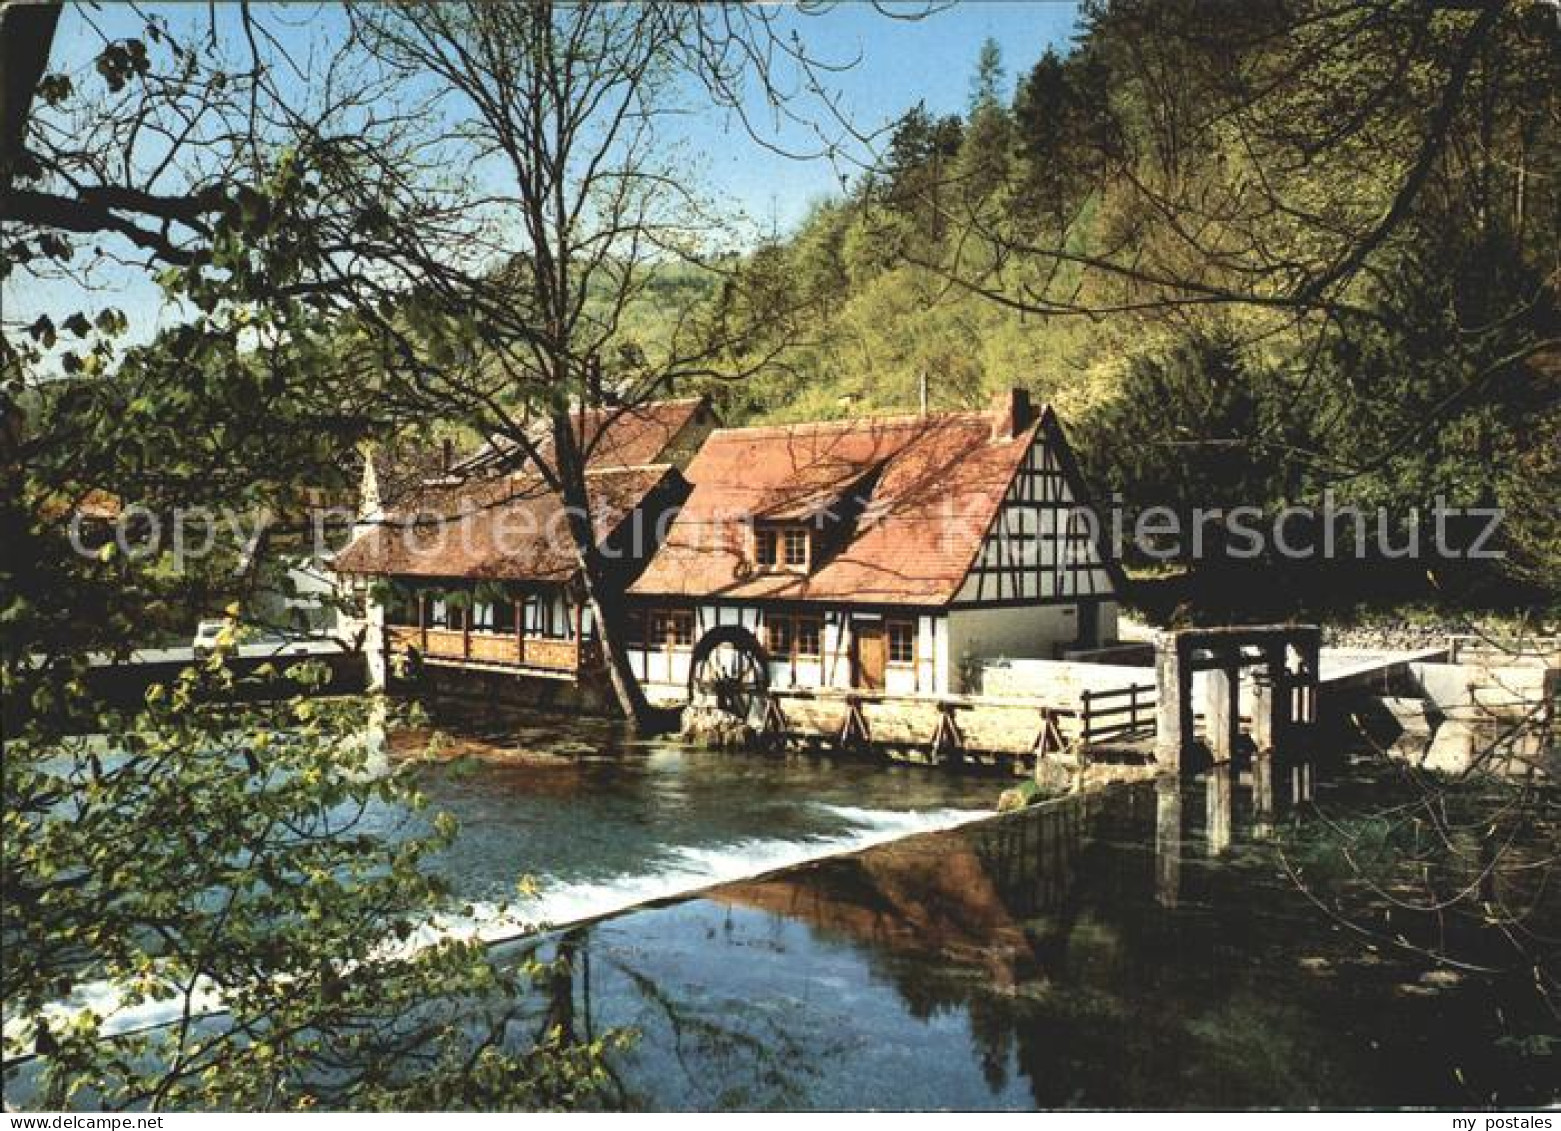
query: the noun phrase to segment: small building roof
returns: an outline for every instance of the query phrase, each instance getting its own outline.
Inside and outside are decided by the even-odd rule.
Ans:
[[[332,563],[338,573],[371,575],[563,582],[572,577],[578,568],[563,501],[538,476],[503,475],[424,485],[401,500],[382,522],[352,542]],[[587,471],[590,515],[599,545],[611,537],[649,496],[679,472],[669,465],[634,466]]]
[[[599,467],[644,465],[665,461],[667,450],[707,403],[702,397],[620,406],[604,406],[573,413],[575,434],[590,465]],[[471,474],[494,470],[506,470],[523,461],[516,444],[498,436],[452,467],[457,474]],[[551,450],[552,442],[543,425],[535,439],[544,456]]]
[[[375,444],[368,448],[366,459],[374,478],[375,500],[380,507],[388,510],[400,504],[407,498],[414,495],[429,481],[448,474],[447,463],[440,445],[402,439],[392,443]]]
[[[954,599],[1043,421],[1006,428],[1000,413],[951,412],[785,426],[717,430],[685,471],[694,488],[657,553],[630,591],[635,596],[789,600],[937,606]],[[755,519],[806,519],[823,532],[810,574],[754,570],[748,550],[749,525]]]
[[[123,503],[117,495],[99,488],[89,488],[74,498],[64,493],[54,493],[40,501],[38,508],[39,517],[52,522],[77,519],[89,526],[107,526],[118,522],[123,514]]]
[[[533,468],[510,469],[522,461],[515,445],[493,440],[465,458],[453,461],[435,445],[379,449],[373,457],[383,518],[335,557],[334,568],[342,573],[546,581],[564,581],[576,572],[575,554],[563,504]],[[703,397],[626,406],[606,406],[574,414],[575,426],[588,462],[587,489],[598,542],[604,541],[659,488],[680,476],[672,462],[674,445],[708,404]],[[536,439],[545,454],[552,444],[544,433]]]

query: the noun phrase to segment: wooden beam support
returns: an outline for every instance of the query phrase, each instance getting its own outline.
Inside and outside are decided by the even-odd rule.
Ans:
[[[870,729],[861,708],[861,700],[855,695],[847,697],[847,712],[839,737],[841,748],[847,750],[863,750],[871,744]]]
[[[1157,901],[1164,907],[1175,908],[1179,901],[1181,871],[1182,821],[1181,783],[1178,777],[1161,777],[1156,783],[1156,809],[1155,864]]]
[[[1253,756],[1251,769],[1254,818],[1253,833],[1254,839],[1266,839],[1272,832],[1275,809],[1274,780],[1274,761],[1271,753],[1261,752]]]
[[[951,703],[944,702],[938,704],[938,718],[931,748],[931,757],[934,762],[940,764],[955,765],[962,764],[964,760],[963,738],[959,730],[955,716],[956,707]]]
[[[1281,642],[1266,647],[1264,667],[1256,675],[1252,709],[1252,738],[1258,751],[1272,752],[1284,742],[1289,708],[1289,682],[1285,668],[1285,645]]]
[[[1208,728],[1208,741],[1213,760],[1217,763],[1228,763],[1233,758],[1235,746],[1240,733],[1240,668],[1233,665],[1209,671],[1207,683],[1205,712]]]
[[[1207,777],[1205,794],[1207,851],[1210,856],[1220,856],[1230,847],[1232,835],[1232,768],[1226,763],[1212,768]]]
[[[776,696],[771,694],[766,696],[766,705],[761,733],[766,742],[777,751],[783,750],[786,741],[787,721]]]
[[[1189,636],[1179,632],[1160,632],[1156,638],[1157,735],[1155,751],[1157,761],[1168,770],[1178,771],[1191,753],[1195,726],[1192,699],[1192,678],[1191,655],[1194,646]]]
[[[1049,707],[1041,708],[1042,720],[1040,732],[1034,745],[1033,754],[1037,759],[1062,752],[1066,747],[1066,742],[1062,734],[1056,710]]]

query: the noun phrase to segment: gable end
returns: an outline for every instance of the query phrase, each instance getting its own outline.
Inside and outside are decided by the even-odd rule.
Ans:
[[[1124,577],[1109,553],[1108,515],[1096,511],[1092,522],[1089,500],[1076,462],[1052,410],[1048,406],[1028,452],[1016,472],[954,600],[959,605],[1012,604],[1016,602],[1053,603],[1117,599],[1124,587]]]

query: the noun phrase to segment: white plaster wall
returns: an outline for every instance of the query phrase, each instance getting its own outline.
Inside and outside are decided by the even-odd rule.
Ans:
[[[566,596],[561,592],[556,592],[548,595],[544,600],[551,608],[552,625],[554,634],[560,636],[571,636],[573,632],[572,610]]]
[[[631,658],[648,695],[653,699],[683,699],[686,695],[690,652],[686,650],[668,650],[664,647],[652,649],[631,649]]]
[[[385,609],[382,603],[369,597],[369,583],[339,576],[336,581],[336,595],[348,609],[360,604],[364,611],[362,617],[351,616],[345,610],[339,614],[336,632],[343,639],[350,642],[361,638],[361,645],[366,658],[368,691],[381,691],[385,689],[387,676],[385,625]]]
[[[941,616],[932,619],[931,631],[933,636],[931,653],[934,667],[934,690],[941,694],[955,693],[960,689],[955,686],[955,670],[950,648],[950,616]]]
[[[388,675],[387,642],[385,631],[385,609],[382,603],[365,598],[366,604],[364,623],[363,649],[367,658],[369,691],[381,691],[385,689]]]
[[[948,661],[950,668],[951,691],[966,691],[961,676],[961,667],[965,662],[997,657],[1051,659],[1059,647],[1077,639],[1078,609],[1070,604],[1023,606],[988,609],[960,609],[948,614]]]
[[[988,575],[984,580],[974,574],[966,577],[956,598],[961,602],[1023,598],[1042,600],[1076,596],[1105,596],[1113,593],[1111,579],[1101,564],[1098,548],[1093,545],[1077,546],[1086,556],[1078,563],[1064,559],[1060,570],[1058,556],[1065,551],[1055,537],[1065,532],[1067,520],[1058,511],[1049,507],[1036,510],[1024,502],[1023,482],[1027,469],[1022,469],[1008,490],[1000,513],[978,552],[976,565],[1006,570],[1002,578]],[[1027,465],[1044,473],[1048,484],[1056,487],[1060,502],[1071,503],[1078,497],[1042,433],[1036,439]],[[1076,589],[1075,581],[1089,587],[1081,593]],[[1072,565],[1078,565],[1083,571],[1076,579]],[[1020,567],[1014,577],[1006,571],[1015,566]]]
[[[850,619],[844,610],[820,609],[818,614],[822,620],[820,657],[772,661],[769,667],[770,685],[779,688],[818,688],[849,689],[852,685]],[[886,671],[886,690],[896,693],[938,693],[948,691],[948,635],[945,617],[919,614],[916,618],[917,658],[914,666],[889,666]],[[654,701],[681,700],[686,694],[691,651],[672,651],[663,648],[630,648],[631,662],[647,693]],[[756,607],[707,604],[696,609],[695,640],[718,625],[739,625],[751,632],[762,645],[766,638],[764,610]],[[855,614],[855,618],[882,620],[881,616]]]
[[[1537,705],[1553,699],[1561,692],[1561,671],[1538,664],[1509,664],[1503,665],[1424,663],[1409,664],[1409,669],[1425,695],[1437,709],[1445,713],[1474,717],[1523,718]]]
[[[1144,667],[1030,659],[990,661],[982,665],[982,693],[997,696],[1036,696],[1061,703],[1075,701],[1081,691],[1107,691],[1134,685],[1153,685],[1155,681],[1154,669]]]

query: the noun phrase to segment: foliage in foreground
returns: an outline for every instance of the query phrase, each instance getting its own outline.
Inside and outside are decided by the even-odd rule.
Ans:
[[[362,139],[339,122],[306,146],[256,70],[231,67],[198,37],[177,41],[162,18],[147,14],[142,34],[105,42],[92,78],[42,82],[15,196],[76,188],[58,173],[77,143],[122,152],[127,171],[149,168],[135,140],[170,135],[124,123],[219,119],[233,128],[192,132],[166,183],[128,199],[158,206],[183,191],[189,205],[142,242],[179,324],[131,349],[122,312],[54,310],[25,327],[6,324],[0,364],[0,636],[5,724],[0,939],[6,1101],[49,1108],[562,1107],[587,1103],[601,1082],[604,1041],[577,1042],[526,1013],[536,964],[500,964],[477,943],[429,927],[462,915],[428,863],[456,832],[450,820],[424,814],[410,770],[387,765],[369,737],[387,724],[381,704],[317,698],[318,673],[299,668],[281,697],[249,704],[218,656],[125,709],[104,689],[93,659],[124,659],[160,628],[190,632],[194,619],[253,595],[270,534],[296,539],[316,496],[352,486],[352,446],[397,417],[373,380],[338,367],[323,280],[344,244],[371,239],[376,217],[322,190],[323,170]],[[5,283],[80,268],[92,241],[45,222],[19,226],[0,260]],[[126,544],[76,518],[102,499],[141,511]],[[182,562],[172,550],[169,523],[178,511],[205,519]],[[52,130],[62,116],[81,129]]]
[[[409,766],[386,763],[383,702],[308,698],[309,665],[293,672],[300,694],[284,701],[242,706],[209,701],[235,688],[220,655],[168,687],[153,686],[144,707],[128,715],[104,714],[102,735],[48,738],[35,729],[8,743],[4,791],[4,994],[7,1094],[40,1107],[287,1109],[317,1107],[573,1107],[589,1101],[605,1079],[600,1060],[617,1035],[580,1043],[550,1028],[526,997],[542,969],[536,961],[498,963],[459,926],[463,916],[429,861],[456,833],[449,815],[427,816]]]
[[[1349,811],[1321,800],[1312,814],[1281,831],[1276,846],[1280,866],[1318,911],[1370,952],[1399,953],[1427,966],[1426,982],[1443,984],[1473,975],[1513,987],[1513,1009],[1498,1012],[1505,1044],[1534,1059],[1539,1076],[1561,1042],[1561,976],[1555,944],[1561,906],[1554,893],[1561,831],[1561,794],[1543,772],[1554,771],[1561,749],[1540,747],[1537,759],[1514,756],[1508,744],[1521,734],[1542,734],[1530,719],[1484,747],[1471,772],[1440,774],[1382,759],[1383,780],[1371,782],[1372,795],[1389,800]],[[1478,1102],[1498,1103],[1501,1096],[1479,1095]],[[1542,773],[1532,777],[1524,763],[1531,760]]]

